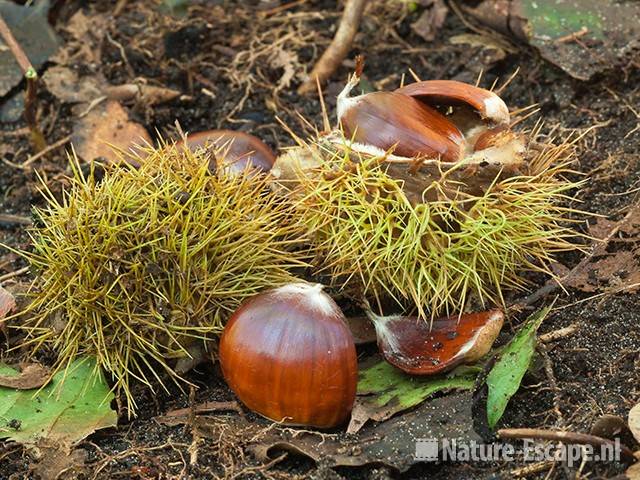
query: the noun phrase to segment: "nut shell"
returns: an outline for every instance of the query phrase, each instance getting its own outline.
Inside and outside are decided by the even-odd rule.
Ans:
[[[300,283],[286,286],[259,294],[245,301],[227,323],[220,342],[219,355],[223,374],[230,387],[247,407],[274,421],[290,424],[329,428],[339,425],[349,417],[355,398],[357,379],[357,358],[353,338],[345,323],[343,314],[333,300],[316,285]]]
[[[348,98],[342,101],[340,120],[346,135],[358,143],[375,146],[383,150],[388,150],[394,147],[394,154],[406,157],[415,157],[419,156],[431,158],[439,157],[446,161],[456,161],[460,159],[463,137],[457,127],[438,111],[411,97],[392,92],[372,92],[358,97]]]
[[[276,159],[275,155],[269,146],[253,135],[242,132],[230,130],[210,130],[192,134],[187,137],[186,144],[189,149],[193,151],[200,148],[212,147],[217,150],[221,149],[223,153],[223,158],[216,158],[217,162],[223,161],[224,165],[232,174],[240,174],[250,165],[258,171],[267,172],[271,169]],[[185,142],[179,141],[176,145],[181,146]]]

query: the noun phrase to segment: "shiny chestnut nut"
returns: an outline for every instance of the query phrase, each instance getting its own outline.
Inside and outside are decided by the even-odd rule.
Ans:
[[[277,158],[271,149],[257,137],[243,132],[228,130],[209,130],[188,135],[186,139],[186,146],[192,151],[199,149],[210,149],[214,155],[214,164],[209,167],[225,168],[234,175],[240,174],[249,168],[259,172],[269,172]],[[185,145],[185,141],[181,140],[175,144],[179,146]]]
[[[224,378],[240,400],[250,409],[274,421],[288,424],[330,428],[341,424],[349,417],[355,398],[357,379],[357,360],[354,342],[342,312],[332,299],[324,292],[319,284],[294,283],[256,295],[244,302],[228,321],[220,341],[219,356]]]

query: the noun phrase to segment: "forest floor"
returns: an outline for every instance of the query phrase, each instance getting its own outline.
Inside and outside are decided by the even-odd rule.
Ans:
[[[170,102],[150,104],[141,99],[124,102],[130,118],[144,126],[154,137],[177,139],[176,121],[186,133],[223,127],[254,133],[275,149],[293,144],[276,117],[302,137],[311,133],[298,114],[314,125],[321,126],[321,109],[317,96],[299,96],[295,89],[331,39],[340,11],[335,1],[265,2],[258,12],[257,2],[192,2],[186,15],[169,15],[153,0],[129,2],[114,16],[114,1],[93,1],[84,6],[84,15],[105,33],[95,47],[100,51],[92,63],[86,57],[67,57],[67,66],[82,75],[100,76],[113,85],[140,81],[181,92]],[[598,74],[588,81],[578,81],[539,56],[535,50],[525,45],[513,45],[498,58],[484,47],[450,43],[453,36],[471,33],[468,21],[451,10],[432,41],[427,42],[410,28],[420,15],[398,1],[370,2],[350,55],[324,90],[331,118],[335,118],[335,97],[354,65],[352,59],[358,52],[366,55],[366,79],[374,89],[394,89],[410,69],[423,79],[454,79],[474,83],[482,71],[481,86],[490,87],[497,78],[501,84],[519,67],[519,72],[501,95],[512,108],[538,104],[540,111],[521,126],[530,128],[539,118],[560,137],[584,132],[575,169],[589,179],[578,194],[579,208],[603,217],[582,217],[575,227],[596,237],[637,207],[640,182],[640,119],[634,105],[640,105],[640,69],[632,66]],[[208,414],[206,432],[194,442],[194,423],[172,424],[166,421],[166,412],[207,401],[232,402],[234,397],[222,379],[218,365],[202,365],[188,376],[198,388],[190,394],[175,387],[153,393],[140,387],[136,393],[141,414],[133,420],[122,419],[118,428],[97,432],[79,445],[84,459],[72,478],[324,478],[377,479],[390,478],[470,479],[513,478],[523,464],[465,462],[415,465],[401,474],[382,464],[334,468],[303,455],[269,451],[271,462],[246,447],[259,432],[272,430],[271,423],[246,412],[225,411]],[[617,236],[607,247],[609,279],[588,291],[574,287],[561,291],[552,313],[541,326],[541,334],[576,325],[575,332],[546,346],[549,369],[537,369],[525,377],[524,385],[511,402],[501,425],[515,427],[559,428],[586,433],[605,414],[624,417],[640,399],[640,296],[637,285],[640,248],[637,221],[624,238]],[[62,188],[68,164],[64,147],[55,149],[23,168],[18,167],[31,155],[28,133],[22,120],[0,124],[0,168],[0,212],[29,218],[32,207],[44,204],[38,190],[38,173],[56,193]],[[78,117],[77,107],[42,88],[38,99],[40,120],[49,146],[71,134]],[[611,478],[625,471],[623,464],[594,462],[570,468],[554,462],[525,474],[526,478]],[[0,446],[0,479],[33,477],[33,454],[14,443]],[[70,2],[55,12],[54,27],[65,47],[81,35],[68,27],[81,2]],[[2,225],[0,241],[17,248],[29,248],[26,225]],[[0,277],[25,267],[23,260],[0,248]],[[573,251],[557,257],[559,273],[574,268],[585,254]],[[238,415],[247,416],[258,430],[251,430],[252,439],[233,425]],[[29,272],[4,281],[3,287],[16,290],[30,281]],[[514,312],[505,331],[510,335],[529,312]],[[532,277],[531,292],[544,285],[545,278]],[[624,262],[615,260],[618,251],[632,252]],[[4,361],[16,361],[2,346]],[[198,461],[192,464],[195,444]]]

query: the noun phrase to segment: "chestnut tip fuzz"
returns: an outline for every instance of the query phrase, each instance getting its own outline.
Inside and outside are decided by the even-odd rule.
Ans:
[[[229,320],[220,339],[219,358],[225,380],[240,400],[250,409],[274,421],[287,424],[329,428],[340,425],[349,417],[355,398],[357,379],[357,359],[354,341],[340,309],[319,284],[294,283],[263,292],[245,301]]]

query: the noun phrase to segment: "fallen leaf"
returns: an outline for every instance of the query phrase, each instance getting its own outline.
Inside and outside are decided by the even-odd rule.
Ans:
[[[640,5],[636,2],[621,2],[617,0],[566,0],[561,2],[549,0],[485,0],[476,5],[463,7],[466,12],[494,30],[536,47],[543,58],[559,67],[574,78],[581,80],[588,80],[596,74],[622,66],[633,60],[633,56],[640,48]]]
[[[629,413],[628,418],[628,424],[631,431],[635,439],[640,443],[640,403],[632,408]]]
[[[84,64],[92,70],[95,70],[95,65],[100,65],[101,61],[102,43],[110,24],[113,20],[108,14],[102,15],[93,12],[91,16],[86,16],[80,8],[64,25],[60,25],[62,30],[69,34],[70,38],[52,59],[52,60],[61,65],[75,65]]]
[[[347,431],[351,433],[357,432],[369,419],[380,422],[385,420],[399,412],[413,407],[421,403],[434,394],[438,392],[456,389],[469,390],[473,388],[476,375],[480,369],[475,367],[462,366],[446,375],[422,377],[408,375],[384,361],[380,361],[369,367],[361,368],[356,400],[352,414],[352,418]]]
[[[103,82],[96,76],[83,76],[81,79],[75,71],[69,68],[61,66],[52,66],[43,74],[42,79],[46,86],[47,90],[63,102],[70,103],[76,103],[89,102],[103,95],[102,90],[102,86]]]
[[[610,291],[625,291],[632,293],[640,290],[640,210],[639,206],[633,206],[627,215],[617,223],[600,218],[590,229],[590,233],[602,241],[596,244],[587,261],[582,262],[561,280],[564,286],[578,289],[585,292]]]
[[[433,41],[441,28],[444,24],[448,13],[448,7],[444,4],[443,0],[431,0],[426,4],[427,8],[423,11],[421,15],[411,26],[412,30],[426,41]]]
[[[496,37],[483,34],[474,34],[466,33],[464,34],[456,35],[449,38],[449,42],[454,45],[468,45],[472,47],[479,47],[491,54],[491,63],[494,63],[504,59],[508,53],[514,52],[514,48],[506,42]]]
[[[12,311],[16,306],[15,297],[5,289],[0,286],[0,325],[2,325],[2,321],[6,315]]]
[[[34,445],[42,441],[52,444],[61,444],[72,445],[99,429],[117,426],[117,413],[111,408],[110,403],[115,398],[105,381],[101,372],[97,369],[95,359],[83,358],[73,362],[66,371],[61,371],[54,375],[50,383],[36,393],[0,387],[0,438],[6,438],[22,444]],[[20,375],[17,371],[8,366],[0,365],[0,373],[4,375]]]
[[[49,0],[37,2],[35,5],[23,6],[10,1],[0,0],[0,14],[5,20],[14,36],[19,43],[35,69],[39,69],[59,47],[59,39],[49,24],[47,18],[50,4]],[[23,80],[23,73],[10,50],[6,48],[4,42],[0,38],[0,97],[2,97]]]
[[[50,379],[50,370],[40,364],[33,363],[21,366],[20,374],[16,375],[12,372],[8,375],[0,373],[0,387],[6,387],[18,390],[26,390],[39,388],[46,384]]]
[[[522,380],[531,363],[535,351],[537,330],[550,311],[551,307],[546,307],[530,316],[523,326],[507,345],[499,354],[486,379],[486,384],[488,388],[486,410],[488,427],[493,429],[501,418],[511,397],[518,391]]]
[[[192,421],[186,417],[165,418],[164,424],[171,425],[189,424],[194,426],[201,437],[213,439],[217,442],[231,442],[235,447],[249,451],[261,461],[268,462],[282,457],[282,451],[304,456],[327,467],[358,467],[368,465],[385,465],[402,473],[421,460],[415,457],[417,442],[422,439],[433,439],[438,441],[438,451],[443,447],[441,440],[455,438],[460,442],[480,440],[471,425],[471,395],[468,390],[452,393],[421,404],[410,412],[381,423],[367,425],[355,434],[329,433],[294,429],[260,420],[244,418],[237,415],[221,416],[197,416]]]
[[[239,413],[243,411],[237,401],[221,402],[223,401],[210,401],[190,407],[172,410],[169,411],[164,415],[160,417],[156,417],[156,420],[162,423],[164,418],[169,417],[174,417],[187,416],[193,413],[197,414],[200,413],[206,413],[218,411],[235,411]]]
[[[122,157],[114,151],[114,147],[125,154],[130,153],[125,159],[136,166],[137,162],[134,158],[134,147],[152,143],[151,138],[143,126],[130,120],[126,111],[118,102],[109,100],[95,107],[85,116],[81,118],[75,126],[73,131],[72,140],[76,153],[86,161],[103,158],[112,163],[119,163]]]
[[[39,454],[37,460],[30,465],[30,469],[42,480],[76,479],[81,477],[80,473],[84,470],[85,463],[87,459],[87,452],[82,449],[71,449],[70,445],[62,444],[57,444],[49,445],[39,444],[37,448]]]

